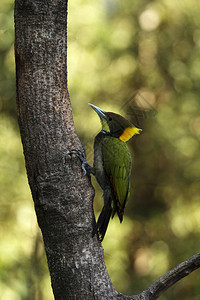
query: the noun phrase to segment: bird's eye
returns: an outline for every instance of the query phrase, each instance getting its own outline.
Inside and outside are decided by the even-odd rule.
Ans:
[[[109,116],[108,120],[111,121],[112,121],[112,117]]]

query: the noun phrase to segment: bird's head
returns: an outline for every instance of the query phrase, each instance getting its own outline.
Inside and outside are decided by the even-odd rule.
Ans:
[[[133,124],[123,117],[121,115],[110,112],[106,112],[94,105],[89,103],[89,105],[93,108],[100,118],[102,125],[102,129],[105,131],[110,133],[112,137],[115,137],[120,139],[121,141],[126,142],[132,137],[136,134],[140,134],[140,131],[142,131],[142,129],[136,128]]]

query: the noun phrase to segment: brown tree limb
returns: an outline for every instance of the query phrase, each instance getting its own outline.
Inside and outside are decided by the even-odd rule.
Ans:
[[[181,263],[167,273],[162,276],[157,280],[149,287],[140,294],[133,296],[125,296],[119,293],[118,296],[120,300],[153,300],[158,299],[158,298],[162,293],[168,289],[178,281],[187,276],[192,272],[199,268],[200,268],[200,253],[197,253],[192,256],[187,260]]]
[[[173,269],[161,277],[157,280],[146,290],[139,295],[139,299],[143,299],[143,294],[149,298],[144,298],[145,299],[149,299],[151,300],[156,299],[165,291],[173,285],[178,281],[187,276],[192,272],[199,268],[200,266],[200,253],[197,253],[192,256],[187,260],[183,262],[178,265]]]
[[[94,193],[88,176],[83,177],[80,160],[72,154],[71,149],[79,149],[83,152],[83,147],[76,132],[73,121],[71,105],[67,88],[67,0],[15,0],[15,44],[17,103],[18,117],[28,177],[37,216],[38,223],[41,229],[50,272],[53,291],[55,299],[105,299],[110,295],[116,294],[107,272],[103,256],[103,250],[96,238],[92,239],[92,223],[94,219],[92,204]]]

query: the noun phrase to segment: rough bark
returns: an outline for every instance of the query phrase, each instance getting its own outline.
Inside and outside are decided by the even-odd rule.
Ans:
[[[92,238],[92,223],[94,219],[92,201],[94,194],[89,177],[83,177],[80,161],[70,150],[75,149],[84,150],[75,130],[69,96],[67,88],[67,66],[66,62],[67,50],[67,0],[15,0],[15,46],[17,89],[17,106],[19,123],[24,152],[28,178],[35,206],[38,223],[42,232],[55,299],[105,299],[155,299],[168,287],[200,266],[200,254],[196,255],[161,278],[150,287],[139,295],[130,297],[117,293],[113,287],[107,272],[103,257],[103,250],[96,238]]]
[[[83,178],[79,159],[71,154],[71,149],[83,149],[74,127],[71,108],[67,86],[67,67],[66,63],[67,47],[67,1],[59,0],[36,0],[29,1],[15,0],[15,46],[17,89],[17,106],[20,129],[24,152],[28,178],[35,206],[38,223],[42,232],[55,299],[94,299],[94,297],[105,299],[113,290],[103,259],[103,250],[99,245],[96,238],[92,239],[92,229],[93,211],[92,206],[93,190],[88,177]]]

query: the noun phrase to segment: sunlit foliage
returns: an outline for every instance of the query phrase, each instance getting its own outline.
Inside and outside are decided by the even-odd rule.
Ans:
[[[129,294],[136,294],[144,289],[161,275],[200,250],[200,135],[200,91],[199,87],[200,77],[200,2],[193,0],[188,1],[166,0],[159,1],[101,0],[97,1],[77,0],[69,1],[68,24],[68,83],[73,109],[76,128],[86,148],[89,161],[92,162],[92,150],[93,138],[100,128],[99,120],[86,103],[91,102],[103,109],[118,112],[135,122],[134,103],[134,95],[140,95],[141,101],[155,112],[151,118],[144,114],[144,120],[140,122],[144,132],[134,140],[129,142],[134,158],[131,196],[127,206],[123,223],[119,224],[117,218],[111,221],[103,244],[105,251],[105,259],[111,279],[117,290]],[[1,0],[0,7],[0,187],[0,299],[40,299],[51,300],[52,296],[43,247],[36,220],[25,171],[21,144],[18,130],[15,103],[14,33],[13,14],[13,0]],[[200,276],[198,270],[169,290],[160,299],[173,299],[194,300],[200,298]],[[102,207],[101,191],[94,181],[96,190],[95,209],[97,215]]]

